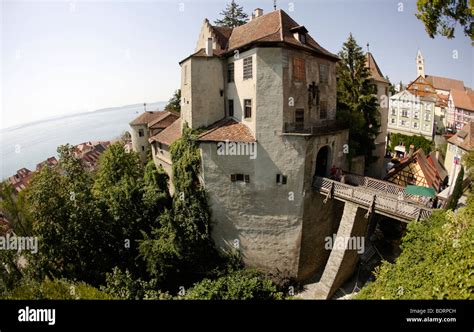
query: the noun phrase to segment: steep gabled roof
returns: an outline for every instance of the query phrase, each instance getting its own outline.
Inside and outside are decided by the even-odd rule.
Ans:
[[[441,90],[450,91],[451,89],[464,90],[464,82],[460,80],[450,79],[450,78],[434,76],[430,75],[426,75],[426,80],[433,86],[437,89]]]
[[[390,82],[386,79],[385,79],[379,67],[372,54],[373,53],[368,52],[367,54],[366,52],[366,65],[369,69],[371,74],[371,78],[372,78],[376,81],[382,82],[388,84]]]
[[[437,94],[435,89],[424,77],[420,75],[412,82],[407,86],[407,90],[411,92],[414,95],[423,99],[431,100],[435,102],[437,101]]]
[[[179,115],[176,114],[168,111],[162,111],[160,115],[154,120],[148,123],[148,128],[153,129],[162,129],[166,128],[179,118]]]
[[[145,111],[132,121],[128,124],[133,125],[146,125],[151,122],[163,115],[162,112],[158,111]]]
[[[449,137],[448,142],[457,146],[458,146],[467,151],[474,151],[474,120],[466,124],[463,128],[450,138]]]
[[[150,138],[149,139],[150,144],[151,143],[155,141],[165,144],[169,146],[174,142],[180,138],[182,134],[181,129],[181,121],[179,117],[177,120],[176,120],[170,125],[165,129]]]
[[[218,45],[220,46],[222,50],[214,50],[215,56],[234,54],[234,50],[250,47],[257,44],[285,46],[294,47],[321,55],[333,61],[338,61],[339,58],[319,45],[310,35],[305,33],[306,29],[294,21],[287,13],[282,10],[276,10],[255,18],[247,23],[234,28],[220,27],[210,25],[207,19],[204,23],[209,25]],[[306,35],[306,41],[304,44],[293,35],[297,30]],[[181,63],[193,56],[205,56],[204,49],[200,49],[191,55],[180,61]]]
[[[454,105],[457,108],[463,109],[471,111],[474,111],[474,92],[473,92],[469,90],[460,90],[454,89],[450,92],[452,97]]]
[[[428,160],[422,149],[418,149],[412,156],[409,156],[401,160],[401,162],[392,168],[388,173],[385,179],[386,181],[393,182],[398,176],[402,172],[407,172],[409,167],[411,163],[418,163],[428,186],[436,190],[436,192],[439,192],[442,180],[435,166],[432,165]],[[404,185],[406,186],[412,183],[406,183],[402,184],[398,182],[399,185]]]

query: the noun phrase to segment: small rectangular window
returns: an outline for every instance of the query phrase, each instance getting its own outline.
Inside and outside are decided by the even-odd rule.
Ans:
[[[283,175],[282,178],[282,184],[287,184],[287,176]]]
[[[234,101],[233,99],[229,99],[228,102],[228,115],[229,117],[233,117],[234,115]]]
[[[251,118],[252,114],[252,100],[248,99],[244,99],[244,117],[247,118]]]
[[[234,63],[229,63],[227,66],[227,82],[234,82]]]
[[[279,174],[277,174],[276,177],[276,183],[280,183],[280,179],[281,175]]]
[[[231,181],[234,182],[244,182],[249,183],[249,175],[239,174],[231,174]]]
[[[250,79],[253,77],[253,61],[252,56],[250,56],[248,57],[243,59],[243,80]]]
[[[304,126],[304,109],[296,109],[295,112],[295,126],[298,128],[303,128]]]
[[[287,176],[281,174],[277,174],[276,177],[276,183],[279,184],[287,184]]]
[[[144,129],[139,129],[139,137],[143,137],[144,135]]]
[[[296,82],[297,81],[303,82],[305,79],[305,60],[301,58],[295,57],[293,59],[293,78]]]
[[[327,117],[327,101],[324,101],[320,100],[320,119],[326,119]]]
[[[319,67],[319,82],[325,84],[323,83],[328,83],[329,71],[329,66],[326,64],[320,64]]]
[[[141,146],[141,150],[144,151],[145,151],[145,146]]]

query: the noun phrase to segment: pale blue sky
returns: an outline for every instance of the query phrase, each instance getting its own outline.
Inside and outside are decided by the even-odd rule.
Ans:
[[[206,17],[213,21],[228,1],[207,0],[83,1],[23,1],[1,0],[1,80],[2,106],[0,127],[7,127],[58,115],[137,103],[167,100],[179,85],[180,69],[178,62],[194,50],[202,21]],[[393,82],[413,80],[416,75],[415,58],[418,47],[422,49],[426,63],[426,73],[464,80],[466,85],[473,86],[473,65],[474,55],[469,40],[459,31],[454,41],[439,37],[433,40],[428,37],[421,22],[414,17],[416,1],[368,0],[298,0],[294,1],[278,1],[278,7],[283,9],[299,23],[306,26],[310,33],[322,46],[336,54],[351,31],[359,44],[365,46],[367,41],[381,69]],[[266,12],[272,10],[273,0],[249,1],[239,0],[247,13],[260,6]],[[453,50],[457,51],[458,59],[453,59]],[[401,2],[404,6],[403,11],[398,11]]]

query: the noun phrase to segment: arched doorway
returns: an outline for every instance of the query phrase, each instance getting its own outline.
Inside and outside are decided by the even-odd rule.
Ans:
[[[316,176],[325,177],[328,175],[329,152],[329,147],[327,146],[323,146],[318,152],[316,159],[316,163],[315,174]]]

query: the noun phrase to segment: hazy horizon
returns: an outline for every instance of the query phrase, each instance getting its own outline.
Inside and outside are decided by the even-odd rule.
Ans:
[[[78,116],[84,114],[96,113],[103,112],[111,111],[116,109],[119,110],[125,108],[137,106],[142,106],[143,108],[143,103],[134,103],[130,104],[117,106],[112,106],[93,110],[87,111],[79,111],[75,112],[73,111],[66,113],[55,115],[49,117],[41,118],[37,120],[23,122],[7,127],[0,127],[0,133],[8,131],[43,122],[62,119],[70,117]],[[155,101],[153,102],[146,103],[147,105],[147,111],[154,111],[157,109],[149,109],[148,105],[165,104],[169,101]],[[163,111],[161,108],[158,110]]]

